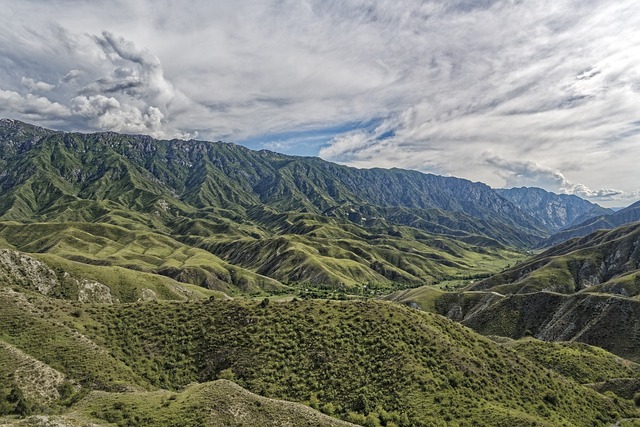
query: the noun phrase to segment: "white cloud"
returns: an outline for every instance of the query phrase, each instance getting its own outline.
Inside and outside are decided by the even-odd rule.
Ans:
[[[0,111],[5,112],[16,112],[27,118],[36,119],[43,116],[58,119],[70,117],[70,112],[66,107],[45,97],[28,94],[24,96],[16,92],[10,91],[0,90]]]
[[[617,189],[605,188],[594,190],[581,183],[573,183],[569,181],[561,171],[528,161],[506,160],[495,154],[486,154],[484,163],[496,167],[500,176],[504,179],[507,187],[535,186],[554,192],[561,194],[570,194],[599,202],[633,200],[637,199],[640,193],[639,191],[627,192]]]
[[[49,91],[55,88],[55,85],[40,81],[36,81],[32,78],[28,78],[24,75],[21,80],[22,85],[28,90],[32,92],[42,92]]]

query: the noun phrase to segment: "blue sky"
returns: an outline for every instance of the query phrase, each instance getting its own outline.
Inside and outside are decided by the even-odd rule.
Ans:
[[[576,194],[605,205],[625,205],[640,198],[637,164],[640,151],[640,4],[631,0],[483,1],[471,0],[413,1],[314,0],[204,1],[137,0],[102,2],[75,0],[0,0],[0,115],[63,130],[145,133],[159,138],[222,140],[291,154],[312,155],[358,167],[401,167],[483,181],[494,187],[537,186],[556,192]]]

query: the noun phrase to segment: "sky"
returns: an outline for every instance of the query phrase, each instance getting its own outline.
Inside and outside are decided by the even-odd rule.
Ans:
[[[111,131],[148,134],[158,138],[220,140],[289,154],[315,156],[356,167],[397,167],[485,182],[493,187],[535,186],[558,193],[575,194],[605,206],[625,206],[640,198],[640,3],[635,0],[506,0],[378,1],[348,0],[168,1],[0,0],[0,116],[67,131]]]

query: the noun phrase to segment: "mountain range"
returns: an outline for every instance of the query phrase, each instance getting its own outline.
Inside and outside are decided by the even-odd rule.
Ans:
[[[572,230],[633,220],[634,205],[615,213],[574,196],[553,194],[537,188],[498,190],[471,181],[397,169],[356,169],[309,157],[294,157],[221,142],[158,140],[139,135],[65,133],[6,119],[0,121],[0,425],[21,426],[257,426],[355,425],[396,427],[454,425],[507,426],[633,426],[640,418],[640,328],[636,320],[640,315],[640,222],[562,242],[540,253],[532,249]]]
[[[554,232],[577,225],[588,219],[614,213],[610,209],[604,208],[574,195],[556,194],[534,187],[520,187],[522,188],[496,189],[497,193],[540,221],[548,231]]]
[[[266,151],[252,151],[234,144],[196,141],[159,141],[146,136],[109,133],[84,134],[53,131],[5,118],[0,121],[0,239],[6,247],[32,253],[44,253],[85,264],[123,267],[230,293],[287,291],[297,283],[349,292],[365,284],[383,289],[439,282],[454,277],[487,275],[513,256],[512,251],[535,246],[555,230],[585,216],[600,214],[604,209],[578,198],[552,195],[539,189],[500,191],[467,180],[396,169],[356,169],[313,158],[293,157]]]
[[[582,221],[569,226],[539,243],[538,247],[549,247],[573,238],[582,237],[601,229],[611,229],[633,222],[640,221],[640,202],[637,202],[625,208],[612,212],[593,216]]]

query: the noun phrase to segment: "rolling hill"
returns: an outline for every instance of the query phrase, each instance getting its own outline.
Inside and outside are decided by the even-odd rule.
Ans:
[[[565,341],[580,342],[600,347],[620,356],[636,362],[640,361],[640,299],[640,223],[634,223],[612,230],[602,230],[581,238],[565,242],[489,278],[475,282],[458,292],[445,292],[428,286],[392,293],[387,299],[445,315],[483,334],[514,338],[530,336],[547,341]]]
[[[520,264],[470,286],[469,290],[490,290],[510,294],[532,292],[541,290],[565,293],[572,293],[580,291],[613,293],[628,296],[634,296],[640,293],[638,274],[640,266],[640,223],[633,223],[616,229],[599,231],[579,239],[574,239],[555,246],[540,254]]]

